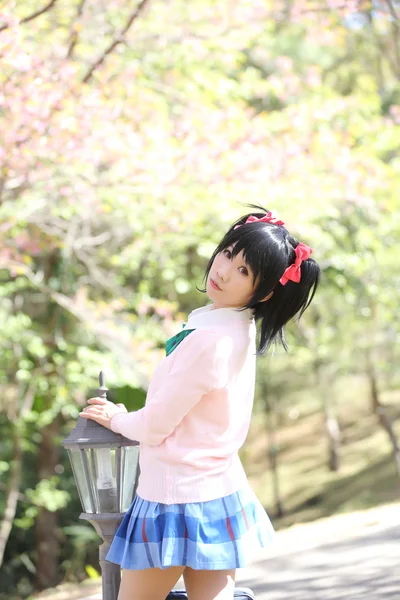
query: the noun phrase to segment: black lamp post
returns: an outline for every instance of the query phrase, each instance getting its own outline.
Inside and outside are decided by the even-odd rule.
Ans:
[[[102,572],[103,600],[117,600],[120,583],[120,566],[105,560],[110,545],[118,527],[133,500],[136,490],[139,472],[138,462],[139,456],[139,443],[115,433],[92,420],[79,417],[76,426],[62,443],[68,452],[83,511],[79,518],[89,521],[104,541],[99,550],[99,560]],[[98,396],[105,399],[108,390],[105,386],[103,372],[100,372]]]

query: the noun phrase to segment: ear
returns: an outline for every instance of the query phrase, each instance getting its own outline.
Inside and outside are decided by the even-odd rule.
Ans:
[[[272,290],[266,297],[261,300],[260,301],[260,302],[264,302],[270,299],[272,296],[274,292]]]

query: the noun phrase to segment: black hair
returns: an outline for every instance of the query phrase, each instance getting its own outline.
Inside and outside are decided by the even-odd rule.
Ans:
[[[283,286],[279,281],[287,267],[296,261],[295,249],[299,243],[284,226],[266,222],[253,222],[244,224],[248,217],[252,215],[258,218],[264,217],[268,211],[259,205],[246,205],[257,210],[242,217],[233,224],[218,245],[208,263],[204,277],[206,282],[215,257],[229,246],[234,246],[231,255],[235,256],[243,250],[244,259],[253,272],[256,284],[253,295],[248,304],[238,310],[252,309],[256,323],[261,319],[260,337],[257,355],[264,354],[278,338],[287,352],[287,345],[284,334],[284,325],[299,313],[299,319],[311,302],[315,294],[320,276],[320,269],[315,259],[309,258],[301,263],[301,278],[299,284],[290,280]],[[260,302],[272,291],[272,297],[266,301]]]

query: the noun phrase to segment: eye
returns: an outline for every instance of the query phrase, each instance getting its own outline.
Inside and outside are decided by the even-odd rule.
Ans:
[[[226,258],[231,258],[232,254],[230,250],[226,249],[223,252],[224,255],[228,257]]]
[[[248,276],[249,275],[248,270],[246,267],[241,267],[240,270],[240,272],[244,275]]]

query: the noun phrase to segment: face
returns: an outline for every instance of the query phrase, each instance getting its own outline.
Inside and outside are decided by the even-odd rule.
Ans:
[[[232,255],[232,245],[217,255],[213,262],[208,276],[206,290],[207,294],[214,304],[214,308],[222,308],[233,307],[237,308],[245,306],[252,297],[254,290],[254,277],[250,268],[244,260],[242,251],[234,257]]]

